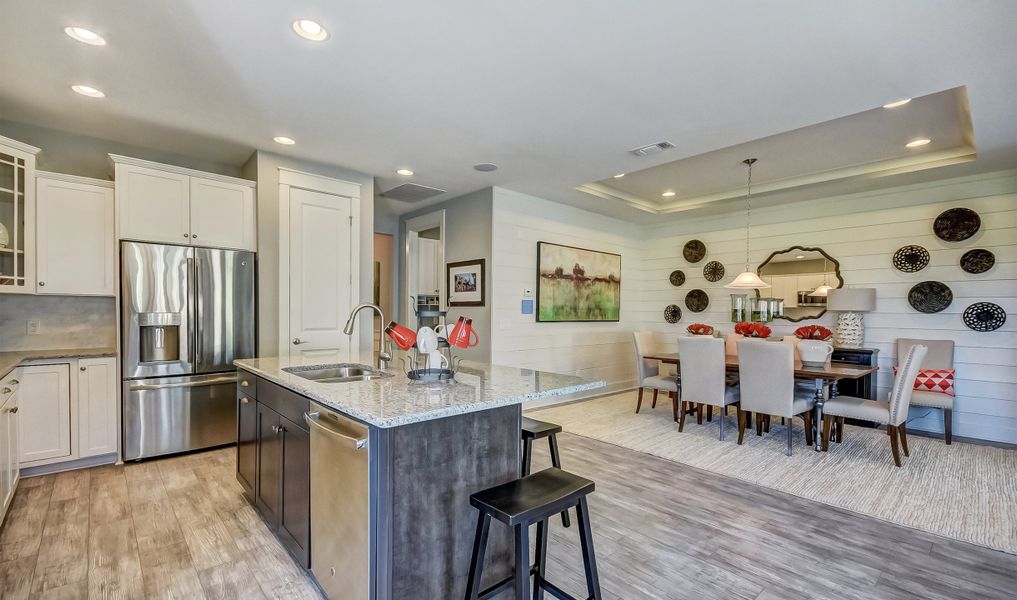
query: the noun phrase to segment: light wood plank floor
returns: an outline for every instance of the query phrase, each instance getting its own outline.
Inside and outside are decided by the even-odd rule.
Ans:
[[[870,599],[1010,599],[1017,584],[1017,557],[938,537],[587,438],[562,433],[559,440],[564,468],[593,479],[598,486],[589,503],[605,599]],[[23,480],[0,538],[0,598],[320,598],[315,588],[277,542],[244,499],[234,478],[233,449],[228,449],[117,467],[104,467]],[[554,520],[550,532],[549,578],[577,596],[584,590],[577,532]],[[534,469],[550,464],[545,444],[535,445]]]

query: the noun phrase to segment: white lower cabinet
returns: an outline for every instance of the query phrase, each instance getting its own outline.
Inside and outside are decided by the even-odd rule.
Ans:
[[[68,363],[62,364],[34,365],[21,368],[20,389],[23,407],[20,411],[21,443],[20,462],[24,464],[71,457],[70,367]]]
[[[19,423],[21,438],[19,457],[22,468],[44,465],[117,452],[116,369],[115,357],[72,359],[62,363],[26,365],[20,368],[20,390],[21,406]]]
[[[79,359],[77,376],[78,447],[79,457],[86,457],[117,452],[117,405],[116,400],[117,384],[115,359],[111,357]]]
[[[19,410],[19,384],[17,371],[0,382],[0,522],[2,522],[10,505],[17,487],[20,473],[19,462],[18,416]]]

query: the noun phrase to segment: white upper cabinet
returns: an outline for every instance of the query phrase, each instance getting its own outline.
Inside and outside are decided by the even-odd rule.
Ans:
[[[0,292],[34,292],[36,288],[35,271],[35,156],[40,149],[0,136]]]
[[[255,209],[254,190],[250,186],[192,177],[190,181],[190,222],[191,240],[194,245],[210,246],[251,250],[255,249]]]
[[[249,250],[256,250],[255,194],[254,182],[241,179],[114,155],[109,155],[115,166],[117,219],[120,239]]]
[[[190,176],[127,164],[118,164],[115,175],[119,210],[119,238],[180,244],[187,244],[190,240]]]
[[[71,176],[39,172],[36,185],[37,195],[37,292],[41,294],[92,295],[116,295],[116,269],[113,183]]]

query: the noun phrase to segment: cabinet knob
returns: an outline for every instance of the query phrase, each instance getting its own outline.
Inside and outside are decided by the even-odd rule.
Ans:
[[[191,238],[194,239],[196,239],[198,237],[197,234],[191,234]]]
[[[87,367],[83,366],[81,366],[79,367],[80,371],[86,371],[87,369]]]
[[[38,284],[40,287],[44,287],[45,286],[45,282],[43,281],[39,281]]]
[[[300,344],[304,343],[299,337],[292,339],[292,344],[295,345],[300,345]]]
[[[189,234],[186,233],[184,234],[183,235],[184,238],[188,238],[190,237]]]
[[[12,392],[13,390],[9,387],[5,387],[1,389],[0,388],[0,393],[5,394],[13,393]]]
[[[19,407],[16,406],[12,408],[11,407],[10,412],[11,414],[15,414],[18,412],[19,408]]]
[[[249,387],[249,382],[245,380],[240,382],[241,387]]]
[[[15,379],[13,379],[9,382],[13,385],[17,385],[19,384],[19,380]]]
[[[240,399],[240,403],[245,404],[249,403],[249,399],[246,397],[241,397]]]

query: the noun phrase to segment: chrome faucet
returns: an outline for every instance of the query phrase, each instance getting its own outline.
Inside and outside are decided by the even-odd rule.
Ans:
[[[357,315],[362,310],[368,308],[372,309],[378,313],[379,317],[379,329],[378,333],[381,347],[378,356],[378,368],[383,370],[387,368],[387,363],[392,359],[392,355],[387,349],[389,346],[388,341],[385,337],[384,332],[386,325],[384,314],[381,308],[375,304],[367,303],[362,303],[353,309],[347,321],[343,330],[346,335],[352,336],[354,332],[354,326]]]

